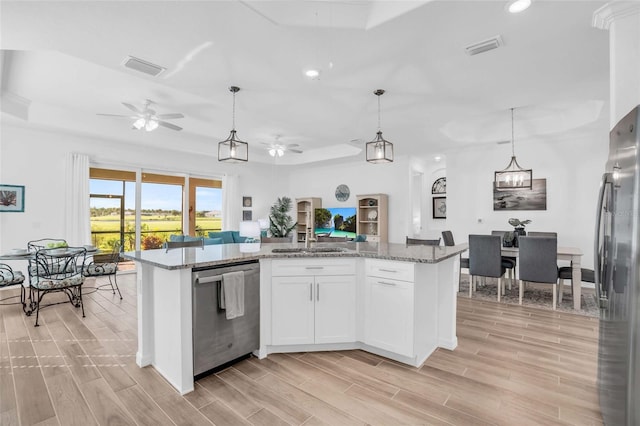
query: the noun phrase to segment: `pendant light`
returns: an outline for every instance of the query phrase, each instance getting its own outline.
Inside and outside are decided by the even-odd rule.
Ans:
[[[383,138],[380,123],[380,96],[386,92],[381,89],[379,89],[373,92],[378,98],[378,131],[374,140],[366,143],[366,161],[373,163],[384,163],[393,162],[393,144]]]
[[[532,189],[532,170],[522,168],[517,162],[514,149],[514,117],[513,119],[514,108],[511,108],[511,124],[512,136],[511,140],[512,148],[512,155],[511,160],[507,167],[500,171],[495,171],[494,181],[495,189],[499,191],[515,190],[520,189]]]
[[[219,142],[218,147],[218,161],[237,162],[248,162],[248,143],[240,140],[236,138],[235,121],[235,95],[241,88],[232,85],[229,89],[233,94],[233,106],[232,125],[232,129],[229,136],[226,140]]]

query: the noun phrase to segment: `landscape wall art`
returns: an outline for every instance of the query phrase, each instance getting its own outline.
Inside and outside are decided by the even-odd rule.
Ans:
[[[504,191],[498,191],[495,187],[495,183],[493,183],[493,211],[504,210],[547,210],[546,179],[533,179],[532,189],[523,189]]]

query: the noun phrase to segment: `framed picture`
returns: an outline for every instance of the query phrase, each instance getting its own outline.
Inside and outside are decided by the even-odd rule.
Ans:
[[[0,184],[0,212],[24,212],[24,204],[25,188],[24,186],[10,185],[4,185]]]
[[[436,219],[446,219],[446,197],[433,197],[433,218]]]
[[[243,210],[243,221],[251,221],[252,219],[252,211],[250,210]]]
[[[243,207],[248,208],[248,207],[252,207],[252,197],[248,196],[243,196],[243,200],[242,202]]]
[[[498,191],[495,187],[495,183],[493,183],[493,211],[504,210],[547,210],[546,179],[533,179],[532,185],[532,189],[521,189],[505,191]]]
[[[432,189],[431,190],[432,194],[446,194],[446,177],[441,177],[434,181],[432,185]]]

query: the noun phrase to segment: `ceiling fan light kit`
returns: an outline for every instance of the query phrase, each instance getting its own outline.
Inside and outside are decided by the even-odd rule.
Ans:
[[[376,138],[372,141],[366,143],[366,161],[372,163],[384,163],[393,162],[393,144],[383,138],[380,123],[380,96],[386,92],[381,89],[379,89],[373,92],[378,98],[378,130],[376,134]]]
[[[236,137],[235,122],[235,94],[241,89],[235,85],[228,88],[233,94],[233,104],[232,125],[232,129],[228,138],[218,143],[218,161],[235,162],[248,162],[248,143],[240,140]]]
[[[511,108],[511,129],[512,135],[511,139],[512,149],[512,156],[510,161],[506,168],[499,171],[495,171],[494,176],[494,183],[496,190],[501,191],[524,189],[532,189],[532,169],[524,169],[517,162],[514,149],[514,121],[513,116],[514,108]]]
[[[167,119],[171,119],[184,118],[184,114],[180,113],[156,114],[156,110],[150,109],[150,105],[154,103],[152,100],[146,99],[142,109],[140,109],[130,103],[122,102],[123,105],[134,113],[134,115],[106,114],[98,113],[97,115],[127,118],[135,120],[132,124],[132,129],[137,130],[144,130],[149,132],[154,130],[161,126],[178,131],[182,130],[183,128],[164,120]]]

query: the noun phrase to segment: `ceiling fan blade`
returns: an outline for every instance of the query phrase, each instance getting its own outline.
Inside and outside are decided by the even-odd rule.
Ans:
[[[158,124],[161,126],[166,127],[170,129],[179,131],[182,130],[182,127],[180,127],[171,123],[163,121],[158,121]]]
[[[291,143],[293,144],[287,144],[286,147],[287,148],[289,149],[292,148],[300,146],[300,145],[296,143]]]
[[[123,105],[129,109],[139,114],[143,114],[143,111],[138,109],[138,108],[133,105],[128,103],[122,102]]]
[[[303,151],[298,149],[288,149],[288,151],[294,153],[299,154],[303,153]]]
[[[157,114],[156,117],[160,119],[171,119],[184,118],[184,115],[181,113],[169,113],[165,114]]]
[[[119,117],[123,117],[132,119],[136,119],[139,117],[135,116],[131,116],[118,114],[113,114],[97,113],[96,115],[106,116]]]

